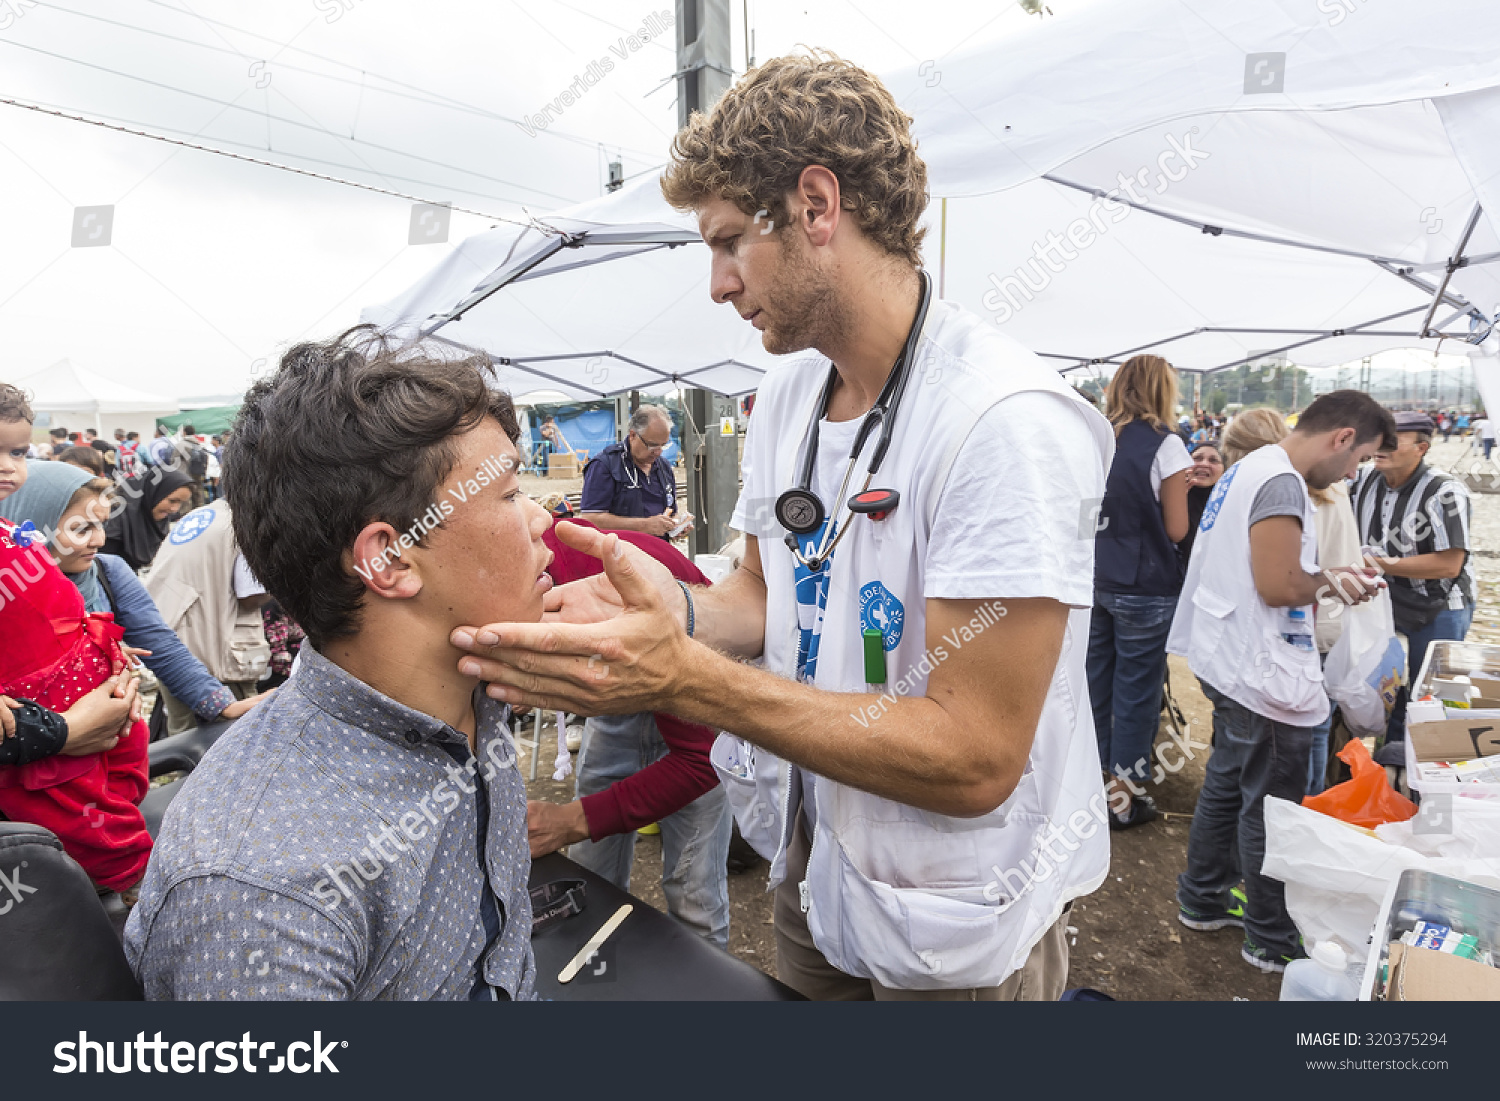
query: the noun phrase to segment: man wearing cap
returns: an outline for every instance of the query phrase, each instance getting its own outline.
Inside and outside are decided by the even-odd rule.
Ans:
[[[1396,412],[1397,449],[1375,453],[1373,468],[1363,472],[1351,495],[1363,544],[1388,577],[1397,631],[1407,637],[1409,654],[1408,684],[1414,683],[1431,641],[1464,639],[1473,617],[1475,590],[1469,561],[1471,504],[1467,488],[1458,480],[1425,462],[1435,426],[1426,412]],[[1401,690],[1386,733],[1388,742],[1404,741],[1407,692]],[[1388,762],[1400,765],[1404,757]]]

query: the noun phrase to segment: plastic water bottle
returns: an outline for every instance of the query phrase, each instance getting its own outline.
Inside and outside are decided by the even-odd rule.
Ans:
[[[1314,946],[1308,959],[1293,961],[1285,970],[1280,995],[1281,1001],[1355,1001],[1358,996],[1358,988],[1353,975],[1349,973],[1346,953],[1339,945],[1331,941],[1323,941]]]
[[[1282,637],[1285,641],[1299,649],[1310,652],[1315,649],[1311,628],[1304,607],[1286,609],[1284,616]]]

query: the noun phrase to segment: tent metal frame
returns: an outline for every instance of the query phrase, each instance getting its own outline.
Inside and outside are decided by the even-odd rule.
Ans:
[[[763,368],[731,358],[704,365],[679,373],[667,372],[646,363],[610,350],[518,357],[498,356],[447,337],[433,335],[431,340],[488,359],[494,368],[514,368],[565,388],[586,391],[600,400],[647,387],[669,382],[675,386],[693,386],[695,376],[726,367],[734,367],[764,375]],[[656,377],[644,383],[639,382],[608,390],[603,390],[555,375],[534,365],[577,360],[612,359],[631,365]],[[714,390],[724,396],[734,398],[753,392],[749,390],[730,392]]]
[[[533,270],[564,249],[581,249],[591,246],[615,247],[638,246],[629,256],[702,241],[695,232],[664,226],[641,232],[604,229],[570,232],[538,223],[537,230],[548,234],[548,239],[541,251],[518,268],[510,269],[493,282],[481,284],[467,297],[447,313],[428,318],[418,337],[425,340],[450,323],[461,320],[466,313],[509,285],[590,265],[596,261],[580,259],[538,273]],[[512,254],[524,238],[523,233],[512,246]]]
[[[1093,187],[1050,173],[1040,177],[1055,185],[1121,204],[1215,237],[1226,236],[1366,261],[1431,297],[1430,303],[1338,329],[1288,329],[1203,326],[1096,358],[1056,352],[1037,352],[1044,359],[1065,361],[1060,373],[1101,366],[1117,366],[1130,356],[1204,334],[1306,337],[1207,368],[1179,368],[1180,374],[1203,375],[1224,371],[1331,339],[1354,335],[1477,342],[1476,334],[1487,335],[1497,322],[1462,296],[1448,289],[1453,274],[1462,268],[1500,261],[1500,251],[1470,256],[1464,255],[1482,214],[1482,206],[1476,202],[1453,253],[1447,260],[1420,264],[1397,258],[1218,225],[1122,197],[1118,192]],[[451,311],[429,317],[418,335],[488,358],[493,366],[515,367],[560,386],[582,390],[603,398],[641,388],[639,384],[614,390],[602,390],[556,376],[533,365],[549,362],[613,358],[656,376],[656,381],[692,385],[693,377],[728,365],[764,374],[760,368],[731,359],[673,374],[610,350],[519,358],[495,356],[483,350],[436,334],[509,285],[597,263],[585,257],[541,271],[534,270],[564,249],[636,246],[631,255],[702,242],[695,232],[663,225],[626,230],[604,228],[569,231],[536,221],[535,229],[548,237],[544,247],[526,262],[479,286]],[[1421,312],[1425,313],[1417,329],[1376,330],[1376,326]],[[1467,316],[1470,332],[1447,331],[1450,325]],[[1433,319],[1445,303],[1454,311],[1434,328]],[[1440,271],[1443,277],[1436,283],[1423,276]],[[512,247],[512,254],[525,238],[523,233]]]
[[[1408,337],[1415,339],[1454,339],[1472,343],[1475,333],[1488,333],[1496,321],[1462,296],[1447,290],[1453,274],[1461,268],[1500,261],[1500,251],[1471,256],[1464,255],[1483,210],[1476,202],[1451,257],[1444,261],[1419,264],[1395,258],[1221,226],[1124,198],[1117,192],[1093,187],[1052,174],[1045,174],[1040,177],[1056,185],[1121,204],[1216,237],[1221,235],[1367,261],[1432,297],[1430,304],[1402,311],[1353,326],[1323,330],[1292,330],[1218,327],[1206,326],[1102,357],[1087,357],[1049,352],[1038,352],[1044,358],[1070,361],[1074,366],[1059,369],[1064,372],[1102,365],[1117,365],[1133,354],[1204,333],[1303,336],[1310,337],[1209,368],[1181,368],[1179,373],[1192,375],[1213,374],[1323,341],[1349,335]],[[1422,322],[1416,331],[1373,331],[1372,326],[1425,311]],[[1444,331],[1453,321],[1466,316],[1471,320],[1470,333]],[[1455,312],[1434,329],[1431,322],[1442,304],[1454,307]],[[1442,270],[1442,280],[1434,284],[1420,275]]]

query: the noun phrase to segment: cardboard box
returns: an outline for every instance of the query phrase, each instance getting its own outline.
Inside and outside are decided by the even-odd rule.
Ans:
[[[547,478],[565,479],[576,478],[579,470],[578,461],[575,455],[566,453],[550,453],[548,458]]]
[[[1500,1001],[1500,971],[1483,963],[1433,949],[1409,947],[1398,940],[1389,945],[1389,976],[1385,991],[1386,1001]]]
[[[1416,761],[1420,763],[1469,760],[1500,754],[1500,719],[1476,717],[1472,719],[1447,719],[1439,721],[1411,723],[1408,728],[1408,736]]]

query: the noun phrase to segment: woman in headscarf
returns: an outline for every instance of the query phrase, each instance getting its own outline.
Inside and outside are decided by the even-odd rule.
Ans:
[[[208,671],[164,621],[154,601],[128,565],[119,557],[98,552],[104,543],[109,482],[68,464],[33,462],[26,483],[11,497],[0,504],[0,516],[20,524],[28,521],[48,539],[47,547],[60,569],[78,589],[89,613],[110,613],[125,632],[124,638],[174,697],[187,703],[202,722],[236,720],[262,697],[240,699]]]
[[[171,519],[191,500],[191,480],[185,473],[165,466],[156,466],[147,474],[125,479],[121,485],[118,505],[105,524],[104,553],[119,557],[137,573],[149,565],[169,531]]]
[[[1176,544],[1185,569],[1191,555],[1191,551],[1200,522],[1213,488],[1224,474],[1225,464],[1218,444],[1203,441],[1193,446],[1189,452],[1193,465],[1188,472],[1188,492],[1187,496],[1188,526],[1187,535]]]
[[[135,683],[122,642],[124,630],[106,615],[89,614],[79,590],[60,572],[33,525],[0,520],[0,573],[7,578],[6,598],[0,609],[0,698],[33,706],[34,717],[69,712],[106,685],[109,695],[123,689],[125,716],[115,718],[116,733],[86,751],[72,744],[72,731],[53,730],[67,740],[39,758],[31,755],[0,769],[0,816],[49,828],[101,891],[127,893],[141,881],[152,845],[138,804],[147,791],[147,727],[138,714]],[[60,463],[30,463],[11,475],[4,503],[8,505],[36,468],[76,469]],[[76,471],[90,481],[92,474]]]

